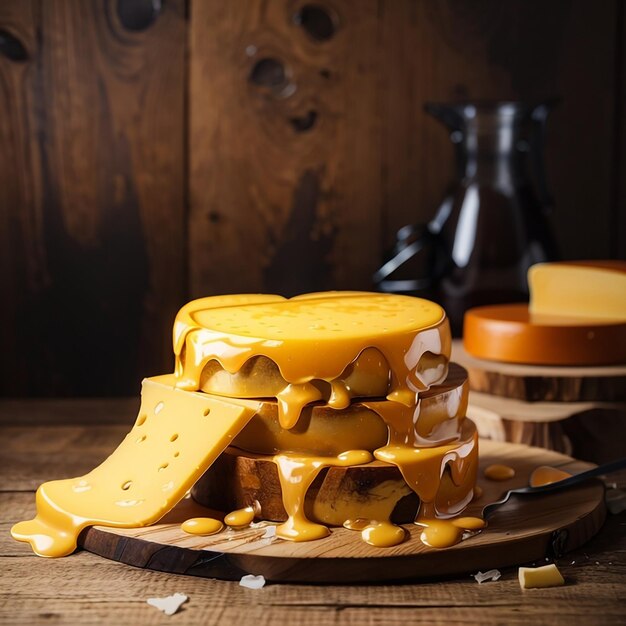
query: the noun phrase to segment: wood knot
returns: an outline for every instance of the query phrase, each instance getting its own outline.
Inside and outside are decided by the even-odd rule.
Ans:
[[[328,8],[315,4],[306,4],[294,15],[293,22],[299,26],[313,39],[320,42],[330,40],[334,36],[337,29],[337,18]]]
[[[18,38],[9,32],[3,29],[0,29],[0,53],[12,61],[17,62],[24,62],[28,60],[29,56],[24,46]]]
[[[130,31],[137,32],[143,31],[153,24],[160,12],[162,7],[162,0],[117,0],[116,10],[120,22],[124,28]]]
[[[309,110],[306,115],[302,116],[294,117],[290,118],[291,123],[296,132],[306,132],[312,129],[316,122],[318,115],[315,110]]]
[[[263,58],[256,62],[252,68],[249,77],[250,82],[260,86],[269,87],[278,87],[284,84],[286,77],[284,65],[276,59],[272,58]]]

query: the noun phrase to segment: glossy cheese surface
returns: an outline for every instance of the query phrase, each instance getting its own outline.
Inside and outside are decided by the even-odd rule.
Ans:
[[[510,304],[479,307],[467,311],[464,318],[463,342],[466,352],[478,358],[504,362],[541,365],[604,365],[626,363],[626,321],[547,315],[535,315],[530,313],[527,304]]]
[[[387,443],[389,432],[384,416],[389,407],[389,401],[368,401],[352,402],[349,407],[340,411],[333,409],[327,405],[314,405],[303,409],[296,425],[290,429],[284,429],[280,424],[276,402],[264,400],[258,412],[235,439],[233,445],[243,450],[260,454],[275,454],[282,451],[308,453],[322,455],[336,455],[349,449],[364,449],[372,452]],[[467,372],[457,364],[451,363],[447,378],[442,384],[434,386],[420,395],[419,413],[413,420],[413,415],[407,417],[407,423],[413,425],[408,435],[411,445],[434,446],[458,439],[462,421],[465,417],[468,399],[468,383]]]
[[[77,535],[86,526],[136,527],[154,523],[180,501],[198,479],[236,438],[261,422],[268,395],[275,395],[273,431],[264,443],[275,441],[272,460],[278,470],[287,520],[278,530],[278,536],[295,542],[324,537],[329,529],[307,518],[303,505],[308,488],[323,468],[367,465],[375,458],[398,468],[407,485],[422,501],[418,520],[427,536],[461,537],[442,520],[459,514],[471,499],[476,477],[478,447],[475,426],[465,418],[467,387],[463,368],[455,382],[436,390],[448,376],[451,339],[445,312],[433,302],[405,296],[352,292],[303,295],[289,300],[277,296],[257,295],[222,296],[190,302],[178,313],[174,328],[175,374],[145,380],[140,413],[135,426],[115,452],[97,468],[81,478],[44,483],[37,492],[37,518],[16,525],[11,532],[16,539],[30,542],[37,553],[47,556],[61,556],[75,550]],[[358,423],[348,422],[348,430],[334,429],[329,419],[310,441],[333,437],[334,447],[300,451],[292,444],[304,417],[311,402],[325,402],[319,413],[339,419],[355,410],[352,399],[363,394],[361,417],[378,426],[354,436]],[[252,383],[254,368],[240,379],[211,380],[220,396],[201,392],[206,365],[214,361],[228,374],[238,374],[255,358],[261,382],[253,389],[265,397],[253,400],[230,397]],[[370,520],[367,540],[385,545],[404,536],[389,526],[389,519]],[[243,509],[235,517],[256,516],[256,509]],[[441,485],[453,485],[451,492]]]
[[[175,506],[256,412],[259,404],[251,401],[228,401],[204,394],[183,392],[175,388],[172,375],[146,379],[143,384],[142,403],[135,425],[115,451],[98,467],[81,477],[44,483],[37,491],[37,517],[17,524],[11,530],[13,538],[31,543],[34,551],[43,556],[63,556],[75,551],[77,536],[83,528],[96,524],[114,527],[139,527],[154,523]]]
[[[601,319],[626,321],[626,261],[590,261],[585,262],[551,263],[538,264],[529,268],[528,277],[530,293],[530,314],[565,316],[586,319]]]
[[[339,409],[347,407],[355,393],[341,376],[348,365],[356,361],[360,354],[369,348],[375,348],[389,365],[388,398],[409,405],[416,404],[416,394],[445,379],[451,347],[449,325],[443,309],[431,301],[405,296],[352,292],[329,292],[301,296],[287,300],[277,296],[239,296],[229,305],[228,295],[193,301],[183,307],[176,318],[174,329],[177,387],[195,391],[201,387],[204,367],[214,359],[229,373],[238,372],[249,359],[263,355],[276,364],[286,384],[276,395],[279,402],[281,425],[290,429],[297,423],[301,409],[308,404],[325,398],[318,382],[330,385],[329,406]],[[240,298],[250,298],[250,303],[240,304]]]

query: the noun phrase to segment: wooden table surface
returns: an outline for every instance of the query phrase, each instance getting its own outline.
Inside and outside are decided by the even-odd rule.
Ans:
[[[556,561],[566,580],[565,587],[522,591],[518,585],[516,568],[503,570],[501,580],[478,585],[471,576],[429,583],[376,586],[314,586],[269,584],[261,590],[248,590],[235,583],[173,575],[137,569],[83,551],[63,559],[46,559],[35,556],[27,544],[15,542],[8,533],[14,522],[32,517],[35,511],[34,492],[43,480],[81,475],[103,460],[117,445],[134,420],[139,400],[108,400],[0,401],[0,470],[2,478],[0,497],[0,624],[205,624],[252,624],[256,626],[292,623],[319,626],[332,624],[387,625],[414,623],[437,624],[560,624],[626,624],[626,513],[609,517],[602,531],[584,547]],[[166,596],[177,592],[185,593],[190,598],[181,611],[169,617],[145,603],[147,598]],[[608,478],[626,488],[626,472]]]

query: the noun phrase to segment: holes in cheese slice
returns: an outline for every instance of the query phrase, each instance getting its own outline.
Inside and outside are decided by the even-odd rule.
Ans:
[[[14,538],[31,544],[35,552],[43,556],[63,556],[75,550],[78,535],[83,528],[94,524],[123,528],[144,526],[154,523],[178,503],[196,481],[222,452],[258,409],[260,403],[243,400],[225,400],[199,393],[188,393],[176,389],[174,376],[163,376],[144,380],[140,416],[133,428],[115,451],[100,465],[82,478],[45,482],[37,491],[37,514],[34,519],[16,524],[11,531]],[[171,435],[174,426],[181,436],[177,442],[180,454],[172,467],[162,461],[171,454]],[[147,413],[161,401],[165,402],[157,420],[145,420]],[[168,482],[156,478],[160,467],[167,467]],[[91,489],[77,492],[75,488],[83,480]],[[204,413],[208,407],[217,419],[204,419]],[[139,447],[135,443],[142,433],[148,435]],[[120,499],[121,492],[132,494],[132,499]],[[128,475],[128,467],[133,467],[132,480]]]
[[[174,331],[176,362],[175,375],[145,380],[139,419],[125,440],[105,462],[84,477],[92,489],[77,493],[75,480],[46,482],[37,492],[37,517],[12,528],[13,537],[30,543],[38,554],[55,557],[73,551],[79,530],[94,523],[118,528],[151,525],[174,506],[249,422],[264,403],[229,396],[275,396],[278,425],[284,431],[297,430],[303,411],[311,402],[326,401],[328,410],[338,415],[353,408],[352,398],[368,398],[361,411],[378,427],[379,439],[370,443],[370,449],[354,447],[354,428],[330,455],[318,456],[279,449],[272,459],[278,470],[287,520],[277,531],[281,537],[299,541],[323,537],[329,532],[326,526],[309,521],[304,507],[307,490],[325,468],[368,465],[374,458],[397,467],[407,485],[427,507],[426,513],[438,516],[440,488],[445,480],[463,493],[443,501],[443,515],[456,514],[473,494],[477,451],[475,428],[464,416],[464,382],[429,413],[425,411],[428,389],[445,379],[450,351],[450,333],[445,314],[439,305],[419,299],[385,294],[315,294],[287,300],[274,296],[245,296],[200,300],[185,306],[177,316]],[[403,495],[394,484],[388,505]],[[119,486],[133,498],[119,500]],[[175,462],[170,465],[172,445],[176,441]],[[127,467],[134,467],[132,481],[127,477]],[[198,392],[200,388],[230,399]]]

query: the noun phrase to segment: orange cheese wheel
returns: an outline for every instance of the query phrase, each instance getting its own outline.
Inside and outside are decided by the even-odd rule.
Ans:
[[[480,307],[468,310],[465,315],[463,344],[467,352],[476,357],[496,361],[542,365],[602,365],[626,363],[626,322],[609,320],[540,315],[530,314],[527,304],[509,304]]]

